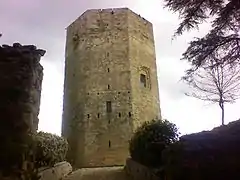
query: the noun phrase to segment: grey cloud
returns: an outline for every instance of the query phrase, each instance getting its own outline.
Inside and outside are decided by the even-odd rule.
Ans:
[[[99,0],[66,0],[62,1],[56,0],[23,0],[19,1],[11,0],[2,0],[0,3],[0,32],[4,34],[0,40],[0,44],[5,43],[10,44],[16,41],[25,44],[34,44],[41,48],[48,50],[41,63],[45,66],[43,88],[43,96],[41,104],[41,119],[40,123],[48,125],[49,116],[48,107],[59,106],[52,115],[51,119],[58,118],[60,123],[61,105],[62,95],[63,71],[64,67],[65,29],[69,24],[82,14],[85,10],[93,8],[103,8],[128,7],[136,12],[141,10],[151,12],[151,6],[136,7],[140,0],[123,0],[119,1]],[[175,41],[170,40],[178,24],[176,20],[171,20],[162,22],[155,19],[161,19],[168,18],[169,16],[162,18],[163,12],[161,6],[153,11],[160,14],[151,15],[145,19],[150,19],[154,25],[154,29],[156,44],[156,51],[158,63],[158,69],[161,103],[167,117],[170,117],[170,121],[175,119],[173,112],[176,113],[176,119],[182,115],[177,105],[184,106],[181,103],[184,97],[183,92],[186,86],[178,82],[186,67],[180,60],[181,55],[187,45],[186,39],[191,40],[191,37],[196,36],[196,32],[187,34],[179,38]],[[145,1],[141,1],[143,6]],[[58,72],[54,72],[56,68]],[[147,3],[153,3],[151,1]],[[58,114],[56,117],[54,114]],[[186,114],[184,117],[188,117]]]

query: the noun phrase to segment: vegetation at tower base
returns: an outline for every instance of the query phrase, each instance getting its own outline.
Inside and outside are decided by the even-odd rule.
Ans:
[[[42,78],[43,76],[43,69],[39,62],[41,58],[46,52],[31,45],[22,46],[20,43],[14,43],[13,46],[4,45],[0,46],[0,94],[1,92],[0,101],[0,137],[1,141],[0,152],[0,179],[4,179],[4,177],[8,176],[12,177],[9,179],[16,179],[33,180],[37,179],[37,170],[35,164],[35,159],[34,152],[36,146],[32,135],[36,130],[38,121],[37,117],[39,110]]]
[[[239,62],[240,58],[240,33],[239,35],[240,27],[240,0],[190,0],[164,0],[166,7],[175,12],[178,12],[182,21],[179,26],[177,30],[175,35],[181,35],[184,31],[196,28],[202,23],[207,20],[212,19],[211,24],[212,28],[209,33],[205,36],[201,38],[197,38],[190,42],[189,46],[183,54],[182,59],[189,61],[193,67],[189,70],[193,71],[207,62],[208,62],[212,55],[217,54],[222,54],[222,59],[228,63]]]
[[[214,180],[212,179],[225,180],[227,179],[236,180],[240,178],[239,172],[240,170],[240,153],[239,155],[240,147],[240,120],[229,123],[228,125],[217,127],[210,131],[205,131],[198,133],[187,135],[182,136],[178,142],[171,145],[166,149],[162,153],[163,157],[164,167],[167,179],[170,180]]]
[[[46,133],[41,131],[35,135],[35,140],[37,145],[36,152],[36,160],[40,165],[41,166],[52,166],[57,163],[65,160],[68,149],[68,145],[67,140],[62,137],[50,133]]]
[[[129,149],[132,159],[142,164],[152,168],[162,166],[161,152],[172,143],[177,141],[178,139],[179,134],[176,125],[166,120],[154,120],[152,121],[146,122],[141,126],[137,130],[130,141]]]

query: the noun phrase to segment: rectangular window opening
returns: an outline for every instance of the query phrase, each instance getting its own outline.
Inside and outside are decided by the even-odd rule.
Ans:
[[[129,112],[129,117],[131,117],[131,112]]]
[[[107,101],[106,104],[106,109],[108,113],[112,112],[112,106],[111,101]]]
[[[121,113],[119,113],[118,116],[121,117]]]
[[[110,85],[108,85],[108,89],[110,89]]]
[[[109,143],[108,144],[110,149],[111,145],[111,141],[109,139]]]
[[[87,118],[90,118],[90,114],[87,114]]]
[[[140,82],[142,87],[146,87],[146,75],[142,74],[140,74]]]
[[[98,116],[99,119],[100,117],[100,113],[99,112],[97,116]]]
[[[107,71],[110,72],[110,70],[111,69],[107,68]]]

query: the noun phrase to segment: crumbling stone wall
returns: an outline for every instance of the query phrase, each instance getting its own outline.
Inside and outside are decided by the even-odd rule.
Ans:
[[[45,53],[45,51],[37,48],[32,45],[27,45],[23,46],[18,43],[14,43],[13,46],[4,45],[0,46],[0,112],[0,137],[1,141],[0,152],[0,172],[5,175],[24,168],[23,165],[26,154],[30,147],[31,138],[30,133],[36,132],[38,124],[38,117],[41,92],[41,87],[43,75],[43,68],[39,62],[41,58]],[[17,173],[21,175],[21,172]]]

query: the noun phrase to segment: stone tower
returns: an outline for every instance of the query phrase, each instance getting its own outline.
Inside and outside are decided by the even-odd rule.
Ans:
[[[106,166],[123,165],[128,155],[128,142],[134,130],[144,122],[161,117],[158,90],[155,49],[152,24],[127,8],[115,8],[117,9],[89,10],[84,13],[67,28],[65,64],[64,101],[63,110],[62,135],[68,139],[70,147],[69,154],[69,158],[76,167],[91,167]]]

